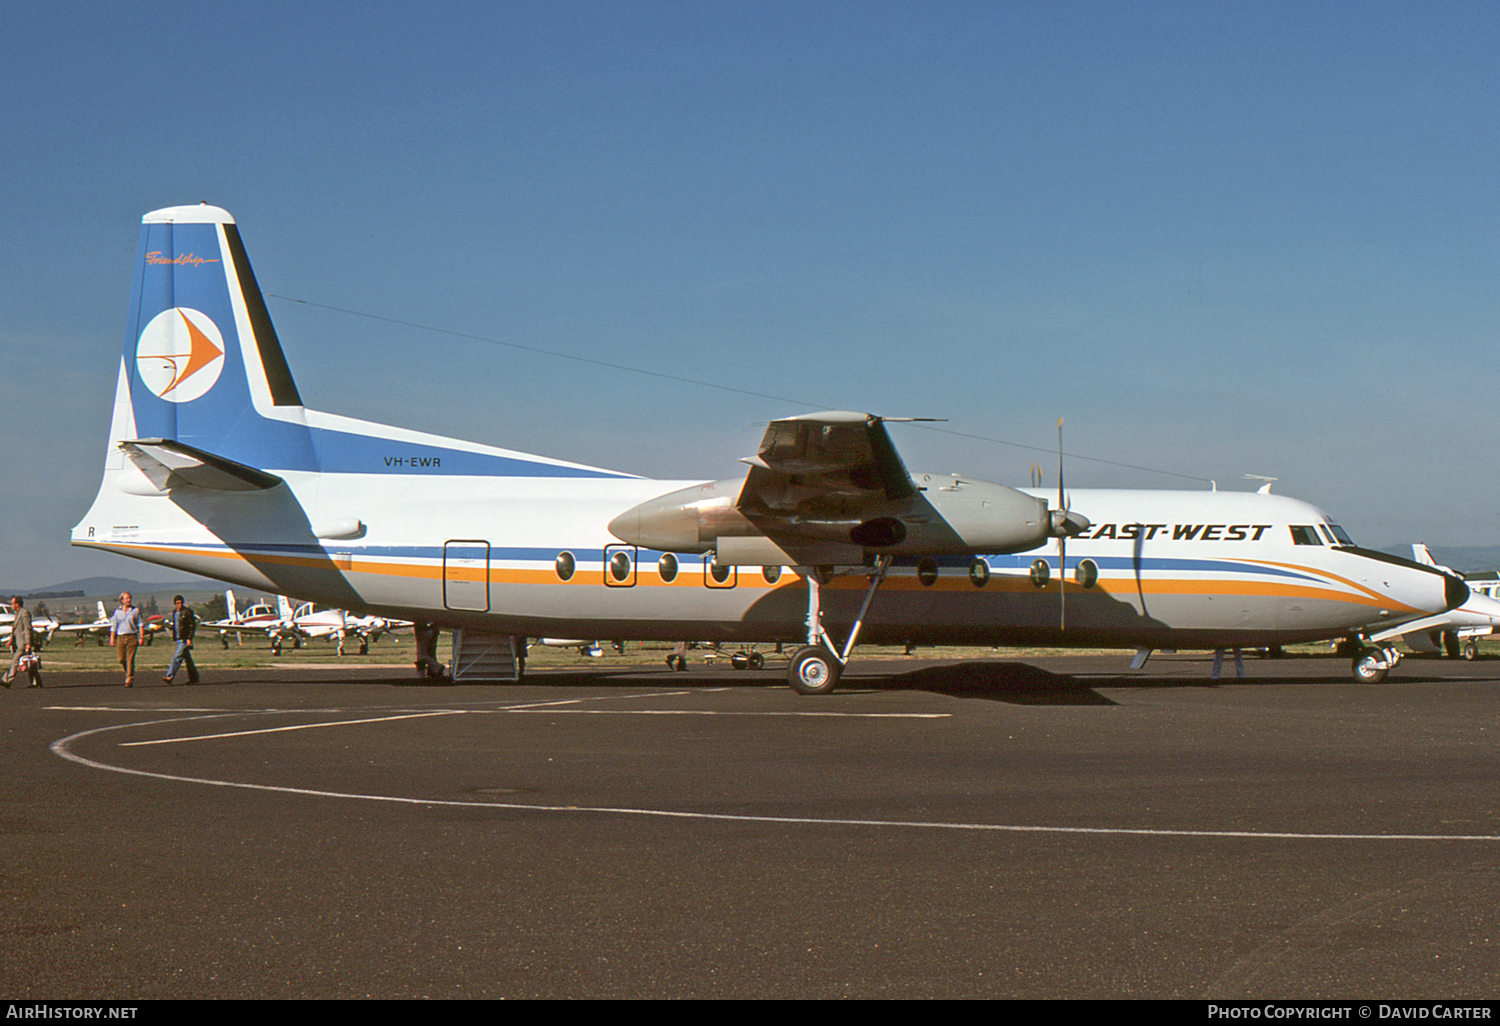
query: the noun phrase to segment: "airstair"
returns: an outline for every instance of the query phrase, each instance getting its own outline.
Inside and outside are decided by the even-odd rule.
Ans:
[[[526,644],[525,637],[494,634],[462,628],[454,629],[453,651],[450,672],[455,683],[516,682],[521,679],[524,671]]]

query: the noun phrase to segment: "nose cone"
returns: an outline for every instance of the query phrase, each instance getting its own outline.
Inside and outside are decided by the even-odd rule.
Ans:
[[[1448,576],[1445,588],[1445,596],[1447,603],[1446,610],[1454,610],[1469,600],[1470,590],[1466,583],[1456,577]]]

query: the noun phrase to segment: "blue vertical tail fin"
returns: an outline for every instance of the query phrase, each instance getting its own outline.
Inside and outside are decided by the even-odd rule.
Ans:
[[[158,209],[143,218],[111,443],[143,439],[167,439],[250,467],[316,471],[317,462],[302,404],[233,219],[227,211],[206,205]]]

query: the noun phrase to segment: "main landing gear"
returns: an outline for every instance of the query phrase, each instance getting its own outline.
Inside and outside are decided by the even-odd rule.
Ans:
[[[807,645],[795,652],[789,665],[788,678],[790,687],[799,694],[808,695],[829,694],[834,690],[855,644],[865,617],[891,563],[891,556],[880,556],[873,570],[861,567],[857,572],[870,573],[870,584],[844,647],[839,651],[822,626],[820,594],[821,581],[819,568],[809,568],[803,575],[808,587]],[[830,580],[833,573],[825,573]]]
[[[1392,647],[1380,647],[1368,646],[1360,648],[1353,656],[1351,667],[1353,678],[1359,683],[1378,684],[1385,680],[1389,670],[1400,661],[1400,653]]]

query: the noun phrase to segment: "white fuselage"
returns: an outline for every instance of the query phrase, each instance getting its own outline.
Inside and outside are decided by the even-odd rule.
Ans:
[[[142,494],[129,463],[108,472],[96,506],[74,532],[74,541],[256,588],[267,588],[347,609],[520,635],[675,640],[799,641],[806,633],[806,589],[797,574],[743,566],[712,573],[711,556],[676,555],[676,574],[664,573],[663,554],[622,544],[607,531],[609,521],[638,502],[694,483],[635,479],[498,478],[285,473],[286,484],[264,493]],[[1294,544],[1293,525],[1316,530],[1329,520],[1320,510],[1297,500],[1259,493],[1077,490],[1071,507],[1091,519],[1090,529],[1067,543],[1066,597],[1060,600],[1057,544],[1018,554],[937,560],[921,574],[915,561],[893,567],[869,615],[862,639],[892,642],[1193,646],[1261,645],[1332,637],[1445,608],[1443,575],[1328,544]],[[823,623],[832,629],[853,622],[867,582],[862,574],[837,577],[822,587]],[[364,536],[342,542],[317,539],[308,524],[353,521],[363,524]],[[610,572],[610,559],[622,551],[630,558],[624,580]],[[1036,560],[1048,563],[1045,583],[1032,579]],[[571,560],[573,571],[565,581],[558,570]]]

